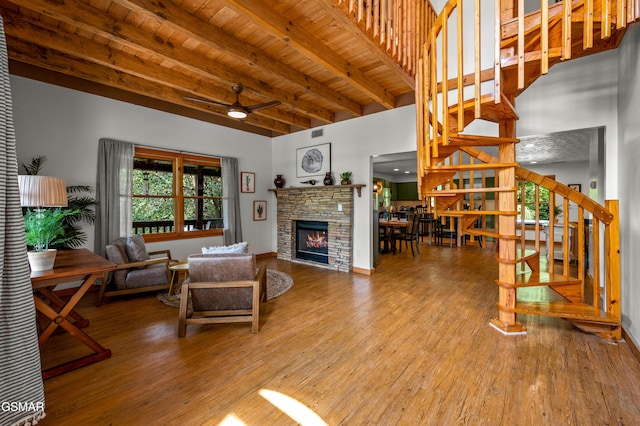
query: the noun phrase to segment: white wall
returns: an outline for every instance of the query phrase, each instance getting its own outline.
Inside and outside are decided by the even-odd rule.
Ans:
[[[623,325],[636,343],[640,343],[640,268],[640,195],[640,114],[640,60],[640,24],[634,24],[629,29],[619,49],[620,62],[618,72],[621,89],[618,102],[619,150],[617,173],[621,184],[619,189],[621,241],[621,268]]]
[[[618,51],[614,50],[559,64],[552,67],[547,75],[540,78],[516,99],[516,109],[520,118],[517,123],[517,136],[537,135],[577,129],[605,127],[605,198],[614,199],[618,197],[617,149],[618,129],[617,109],[618,83],[617,73],[618,67]]]
[[[18,158],[20,162],[27,163],[34,157],[45,155],[47,159],[42,174],[64,177],[68,185],[89,185],[95,187],[98,140],[105,137],[161,148],[189,151],[203,154],[238,157],[240,171],[251,171],[256,173],[256,193],[240,195],[241,201],[243,235],[255,253],[271,252],[271,228],[276,224],[272,215],[265,221],[253,222],[251,214],[253,200],[270,200],[268,188],[272,186],[271,158],[271,142],[268,138],[166,113],[19,77],[11,76]],[[169,247],[176,258],[185,259],[188,254],[198,252],[203,245],[222,244],[222,238],[190,239],[150,244],[150,249]],[[93,249],[93,227],[89,227],[86,247]]]
[[[273,177],[277,174],[283,174],[287,181],[285,186],[300,186],[301,179],[296,178],[296,148],[330,142],[332,146],[332,170],[339,183],[339,173],[345,171],[353,171],[352,182],[356,184],[367,184],[366,189],[363,188],[361,197],[355,196],[354,225],[354,268],[370,269],[372,265],[371,246],[371,213],[372,199],[371,183],[372,175],[371,154],[388,154],[415,150],[416,144],[415,105],[404,107],[324,126],[324,136],[311,139],[311,131],[305,131],[278,137],[273,140],[272,160],[273,164]],[[273,251],[277,249],[276,227],[273,228]],[[274,195],[270,199],[271,205],[275,205],[276,199]],[[275,212],[270,209],[271,217],[275,216]],[[319,176],[320,182],[323,176]]]

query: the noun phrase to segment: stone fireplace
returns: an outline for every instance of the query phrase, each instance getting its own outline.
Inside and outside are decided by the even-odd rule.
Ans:
[[[284,260],[311,264],[347,272],[351,271],[353,264],[353,223],[354,187],[360,194],[360,188],[365,185],[335,185],[333,186],[323,186],[271,189],[277,196],[277,258]],[[321,262],[317,259],[306,259],[297,257],[296,237],[298,232],[296,226],[300,222],[319,222],[326,223],[327,243],[325,259]]]

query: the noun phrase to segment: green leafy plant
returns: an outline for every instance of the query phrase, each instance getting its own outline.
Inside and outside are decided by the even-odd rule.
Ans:
[[[352,175],[352,172],[348,171],[346,172],[342,172],[340,175],[341,178],[344,179],[350,179]]]
[[[46,251],[50,248],[54,248],[53,245],[62,245],[73,237],[65,235],[64,219],[69,216],[78,213],[78,211],[59,208],[46,208],[33,210],[27,209],[24,217],[25,233],[27,245],[35,251],[40,252]]]
[[[563,211],[562,210],[559,206],[555,205],[554,208],[554,217],[556,217],[562,214]]]
[[[81,223],[93,224],[95,221],[95,213],[92,207],[96,204],[96,200],[87,194],[93,193],[93,187],[82,185],[75,186],[67,186],[68,202],[68,207],[59,209],[66,214],[62,217],[62,224],[64,231],[63,237],[57,238],[50,242],[50,248],[62,249],[79,247],[87,241],[87,236],[81,227]],[[33,157],[29,163],[20,163],[20,165],[27,175],[38,175],[47,159],[46,156]],[[27,240],[27,245],[31,245]]]

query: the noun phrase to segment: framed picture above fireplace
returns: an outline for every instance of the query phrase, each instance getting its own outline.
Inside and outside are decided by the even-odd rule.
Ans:
[[[299,178],[304,178],[312,176],[317,176],[326,175],[326,173],[331,171],[331,143],[327,143],[318,145],[301,148],[296,149],[296,176]]]
[[[259,221],[266,220],[267,214],[267,201],[261,200],[255,200],[257,201],[253,201],[253,220],[255,221]]]

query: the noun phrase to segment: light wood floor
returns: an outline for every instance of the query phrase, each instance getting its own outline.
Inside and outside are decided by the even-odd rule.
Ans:
[[[264,304],[260,333],[253,336],[248,325],[188,326],[186,338],[177,338],[177,309],[160,304],[154,295],[111,299],[99,308],[94,307],[95,292],[82,301],[80,311],[92,321],[86,332],[113,351],[112,358],[45,381],[47,416],[40,425],[214,425],[234,419],[249,425],[278,425],[313,424],[310,413],[297,422],[262,396],[264,390],[278,392],[297,401],[329,425],[640,425],[640,366],[625,342],[613,345],[591,335],[582,333],[563,320],[526,316],[518,317],[528,327],[528,335],[504,336],[487,324],[496,313],[497,289],[494,283],[497,273],[493,249],[436,247],[423,245],[421,256],[412,257],[409,249],[395,255],[383,255],[374,276],[342,273],[267,258],[268,267],[289,273],[296,280],[292,290]],[[69,335],[53,336],[43,350],[46,363],[68,355]]]

